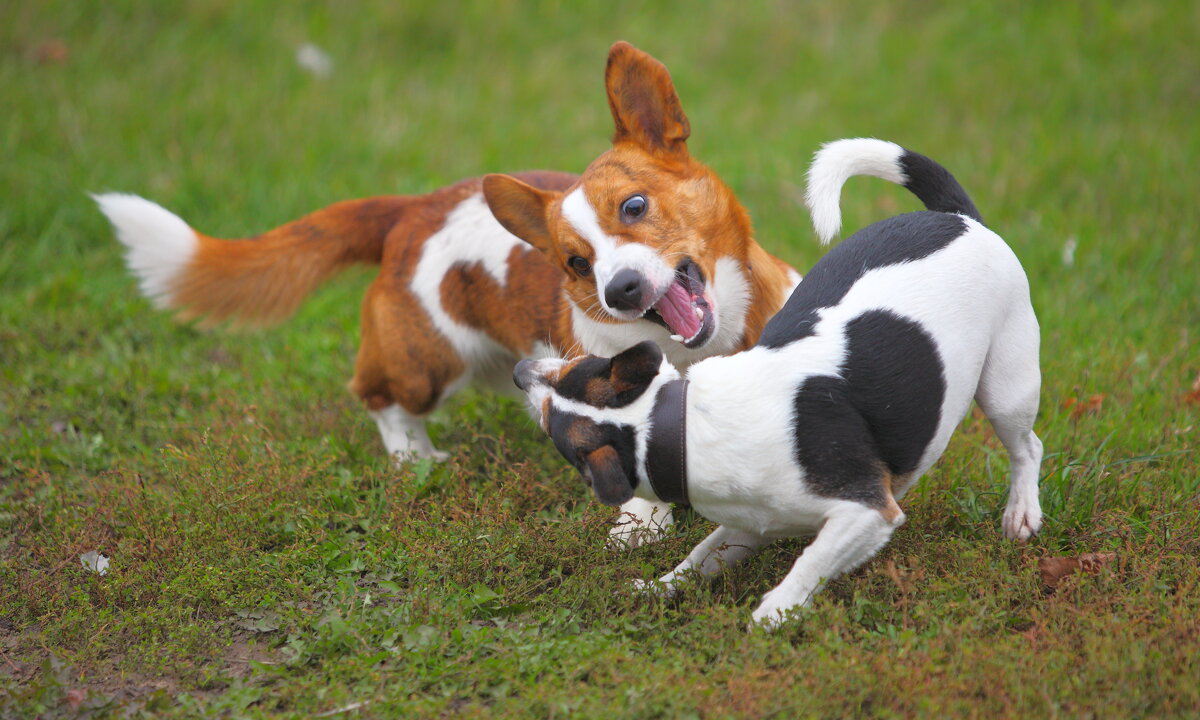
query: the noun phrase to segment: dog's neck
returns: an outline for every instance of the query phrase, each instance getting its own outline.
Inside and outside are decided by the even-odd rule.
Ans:
[[[688,505],[686,430],[686,408],[688,381],[681,378],[667,382],[661,386],[657,394],[652,414],[652,424],[646,447],[645,471],[651,487],[659,499],[665,502]]]

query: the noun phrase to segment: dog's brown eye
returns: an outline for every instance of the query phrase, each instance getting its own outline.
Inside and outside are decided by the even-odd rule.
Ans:
[[[643,195],[637,194],[626,199],[622,204],[620,208],[621,218],[623,222],[632,222],[640,218],[645,212],[647,208],[647,200]]]
[[[585,258],[581,256],[573,256],[569,258],[568,263],[575,272],[582,277],[587,277],[591,272],[591,263]]]

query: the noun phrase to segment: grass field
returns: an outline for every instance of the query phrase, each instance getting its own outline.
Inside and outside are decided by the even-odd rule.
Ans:
[[[1200,6],[1190,1],[1143,3],[726,3],[316,2],[6,2],[0,37],[0,717],[150,716],[435,717],[1195,717],[1200,710],[1200,385],[1200,259],[1198,255]],[[86,193],[115,190],[146,195],[214,236],[249,236],[342,198],[430,189],[465,176],[538,167],[578,171],[606,147],[612,128],[601,84],[607,47],[629,39],[668,64],[693,127],[692,150],[738,192],[766,249],[806,269],[821,255],[801,200],[807,160],[822,141],[861,134],[887,138],[932,156],[951,169],[1027,267],[1043,331],[1043,534],[1025,547],[1003,540],[999,528],[1008,462],[981,418],[969,416],[943,459],[904,502],[909,522],[875,561],[830,585],[803,616],[774,635],[745,631],[750,612],[804,545],[788,541],[670,603],[628,593],[630,579],[660,576],[712,527],[692,515],[662,544],[620,553],[603,548],[611,512],[595,503],[514,401],[466,392],[438,413],[431,432],[453,461],[392,468],[372,424],[345,387],[356,346],[359,301],[371,270],[347,272],[321,290],[285,325],[258,333],[206,332],[175,323],[138,296],[111,230]],[[843,192],[847,230],[918,205],[901,188],[862,178]],[[1115,552],[1099,573],[1070,576],[1051,594],[1041,588],[1039,559]],[[319,78],[296,65],[295,48],[309,41],[331,54],[332,74]],[[83,568],[78,556],[96,549],[112,559],[104,577]]]

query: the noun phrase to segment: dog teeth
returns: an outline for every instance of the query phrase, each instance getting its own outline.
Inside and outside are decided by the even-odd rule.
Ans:
[[[669,338],[673,340],[681,343],[684,342],[684,337],[683,339],[682,335],[676,334],[672,334]]]
[[[700,307],[693,307],[694,311],[697,318],[703,320],[704,314]]]

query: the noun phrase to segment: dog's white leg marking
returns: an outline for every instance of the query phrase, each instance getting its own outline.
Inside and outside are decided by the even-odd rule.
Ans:
[[[783,581],[765,595],[761,604],[751,615],[755,623],[773,629],[783,622],[785,613],[795,608],[807,605],[813,596],[828,580],[854,569],[873,556],[890,538],[895,529],[905,521],[903,513],[890,522],[878,511],[859,505],[848,505],[830,516],[811,544],[805,549]]]
[[[670,504],[653,502],[636,497],[620,506],[621,515],[616,519],[616,525],[610,530],[608,543],[613,549],[632,548],[658,541],[665,534],[666,530],[673,522]]]
[[[430,457],[437,461],[445,461],[450,457],[449,453],[435,449],[426,431],[424,419],[408,412],[396,403],[377,411],[368,411],[370,416],[376,421],[387,452],[398,463],[425,457]]]
[[[1043,450],[1041,442],[1032,429],[1038,408],[1040,391],[1040,373],[1038,359],[1038,326],[1031,308],[1023,308],[1010,319],[1003,332],[999,333],[989,349],[975,397],[978,404],[988,418],[1010,457],[1010,490],[1002,524],[1007,538],[1023,541],[1037,533],[1042,523],[1038,483]]]
[[[659,592],[669,597],[674,596],[679,582],[691,573],[704,578],[711,577],[721,572],[723,568],[736,565],[768,541],[760,535],[724,526],[720,526],[693,549],[684,561],[671,571],[654,583],[645,583],[639,580],[634,583],[640,589],[651,592]]]

